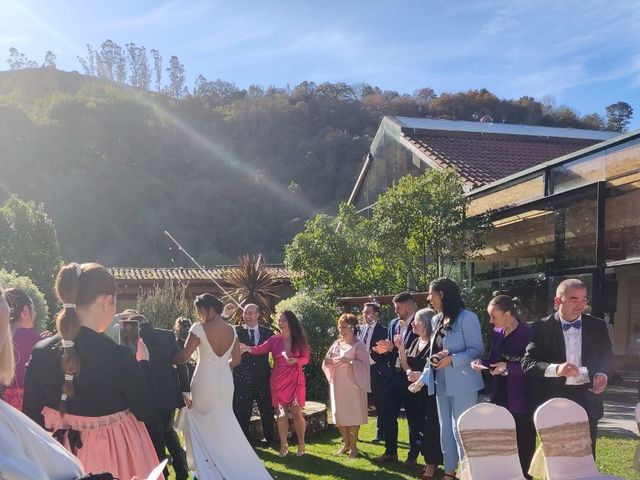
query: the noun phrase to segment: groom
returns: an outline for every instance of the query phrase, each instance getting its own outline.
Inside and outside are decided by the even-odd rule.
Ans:
[[[274,413],[271,401],[270,384],[270,368],[268,355],[257,355],[243,354],[240,365],[233,369],[234,385],[235,386],[233,408],[237,419],[247,439],[249,438],[249,426],[255,399],[260,413],[264,437],[264,441],[267,445],[271,445],[273,441],[274,423]],[[243,310],[243,318],[244,324],[236,327],[239,343],[251,346],[257,346],[275,334],[271,329],[258,324],[260,314],[258,306],[254,304],[246,304]]]

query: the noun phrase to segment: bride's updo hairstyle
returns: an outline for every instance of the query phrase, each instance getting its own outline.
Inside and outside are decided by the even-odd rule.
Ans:
[[[81,265],[77,263],[70,263],[61,268],[56,278],[55,289],[57,297],[63,304],[63,308],[56,317],[56,326],[61,339],[61,346],[63,350],[61,366],[65,376],[59,410],[62,415],[66,412],[67,400],[73,396],[75,392],[73,381],[74,376],[80,372],[80,359],[74,346],[74,340],[81,327],[81,323],[77,313],[77,308],[89,307],[101,295],[116,295],[116,285],[113,277],[106,268],[96,263],[86,263]]]
[[[216,297],[210,293],[205,293],[197,296],[194,302],[195,307],[203,312],[207,312],[212,308],[217,314],[222,314],[224,306],[222,302]]]

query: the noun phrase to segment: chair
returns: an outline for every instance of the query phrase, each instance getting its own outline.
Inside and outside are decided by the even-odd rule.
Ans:
[[[635,471],[640,473],[640,444],[639,444],[636,450],[634,458],[634,462],[633,467]],[[635,410],[635,414],[636,422],[638,427],[639,435],[640,433],[640,402],[636,405]]]
[[[466,410],[459,418],[457,424],[462,446],[464,451],[464,457],[461,478],[471,480],[524,480],[518,454],[515,426],[515,422],[510,412],[505,408],[489,403],[480,403]]]
[[[620,479],[621,477],[603,475],[599,473],[592,454],[590,433],[588,419],[586,412],[581,406],[570,400],[562,398],[554,398],[541,405],[534,414],[534,422],[541,444],[542,451],[544,455],[544,468],[545,478],[549,480],[575,480]],[[537,451],[529,473],[538,476],[537,472],[533,472],[539,452]]]

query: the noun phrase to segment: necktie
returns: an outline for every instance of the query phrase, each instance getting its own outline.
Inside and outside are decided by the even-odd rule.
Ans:
[[[562,327],[563,331],[566,331],[572,328],[580,329],[582,324],[581,320],[575,320],[574,322],[568,323],[562,323]]]
[[[255,346],[255,334],[254,330],[250,328],[249,331],[250,339],[252,346]]]
[[[366,343],[368,332],[369,327],[367,324],[362,330],[361,336],[360,340],[365,343]]]

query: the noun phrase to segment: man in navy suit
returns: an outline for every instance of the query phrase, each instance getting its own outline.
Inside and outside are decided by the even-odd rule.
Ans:
[[[378,341],[373,351],[386,357],[386,368],[388,375],[386,386],[388,405],[384,412],[385,453],[376,459],[377,462],[384,463],[397,461],[398,415],[409,393],[408,388],[409,384],[406,373],[401,367],[397,348],[394,344],[394,336],[401,335],[406,349],[418,335],[413,334],[412,328],[416,307],[413,296],[408,292],[403,292],[392,298],[397,317],[389,323],[387,339]],[[416,462],[415,458],[408,457],[404,464],[413,466]],[[409,429],[410,438],[414,438],[417,434]]]
[[[602,320],[584,313],[587,306],[587,290],[585,284],[577,279],[566,279],[558,285],[554,302],[556,313],[537,322],[532,327],[531,338],[522,361],[522,367],[525,374],[532,377],[531,389],[535,408],[551,398],[560,397],[572,400],[582,406],[587,412],[594,457],[598,422],[604,413],[602,395],[608,384],[608,380],[615,374],[612,349],[606,325]]]
[[[384,412],[387,400],[387,395],[385,389],[385,379],[389,377],[388,366],[385,355],[381,355],[373,350],[378,341],[386,339],[388,336],[387,328],[378,323],[381,311],[379,305],[374,302],[369,302],[364,304],[363,309],[363,317],[366,323],[360,327],[359,339],[366,345],[369,350],[370,356],[375,363],[371,365],[370,369],[371,375],[371,386],[373,401],[376,410],[377,420],[377,427],[376,436],[374,442],[384,442]]]
[[[263,442],[269,446],[273,444],[274,436],[274,412],[271,401],[270,380],[271,368],[269,364],[269,355],[255,355],[243,354],[240,365],[233,369],[234,387],[234,393],[233,406],[236,417],[247,439],[249,438],[249,429],[254,401],[256,402],[260,415],[264,438]],[[250,303],[245,305],[243,309],[243,316],[244,324],[236,327],[237,336],[240,343],[251,346],[257,346],[275,334],[272,329],[259,324],[260,311],[258,306]]]

